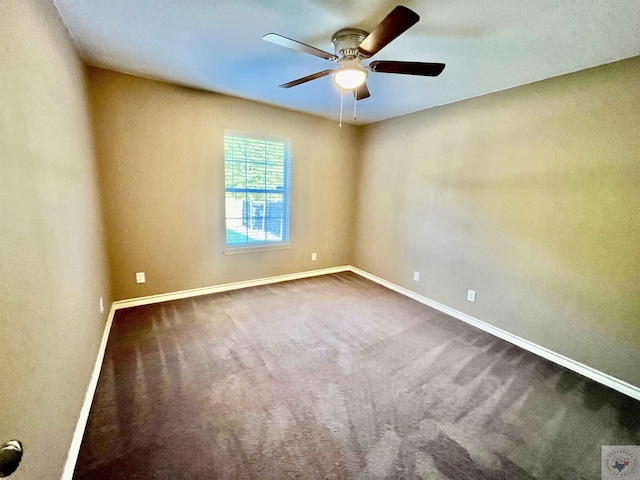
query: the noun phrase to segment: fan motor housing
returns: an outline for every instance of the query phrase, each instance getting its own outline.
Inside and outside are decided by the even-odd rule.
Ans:
[[[346,59],[353,59],[358,58],[359,54],[358,47],[363,40],[367,37],[368,32],[358,29],[350,28],[340,30],[333,35],[332,40],[336,56],[337,56],[339,61]]]

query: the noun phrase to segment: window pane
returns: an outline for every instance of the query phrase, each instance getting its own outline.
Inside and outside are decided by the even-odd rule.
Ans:
[[[266,162],[273,163],[279,165],[283,165],[285,156],[285,145],[281,143],[268,143],[266,150]]]
[[[234,219],[241,219],[245,217],[243,208],[244,208],[246,194],[242,193],[228,192],[226,194],[226,201],[225,206],[226,216],[227,220]]]
[[[265,163],[247,162],[247,187],[254,189],[265,189]]]
[[[283,166],[278,166],[270,164],[271,165],[267,165],[266,176],[266,189],[273,190],[279,189],[277,190],[283,189],[284,183],[284,170]]]
[[[226,240],[228,245],[241,244],[245,244],[248,240],[247,231],[247,227],[243,225],[242,219],[227,219],[226,226]]]
[[[289,155],[290,147],[288,143],[278,142],[255,138],[248,138],[235,135],[225,135],[225,168],[227,244],[235,246],[288,241],[288,195]]]
[[[227,188],[233,187],[234,188],[246,188],[246,179],[245,162],[229,161],[225,163],[225,184]]]
[[[268,194],[266,204],[266,213],[265,230],[270,234],[280,239],[286,238],[285,233],[286,232],[285,221],[285,206],[282,194]]]
[[[236,187],[246,187],[247,177],[246,167],[244,163],[236,162],[232,162],[233,181]]]

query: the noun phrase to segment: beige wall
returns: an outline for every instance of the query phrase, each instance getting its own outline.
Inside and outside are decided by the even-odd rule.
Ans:
[[[634,384],[640,385],[640,144],[640,56],[636,58],[367,126],[364,133],[355,259],[356,266],[496,326]],[[478,291],[475,304],[465,300],[467,288]],[[413,270],[422,272],[419,283],[412,281]]]
[[[0,443],[15,437],[22,440],[26,451],[23,464],[11,479],[47,479],[60,477],[96,357],[107,314],[99,313],[99,298],[110,304],[105,255],[83,68],[75,53],[73,45],[52,3],[33,0],[0,1]]]
[[[103,197],[114,298],[122,299],[348,264],[351,259],[355,215],[358,131],[354,126],[338,127],[337,123],[244,100],[190,89],[95,68],[88,68],[91,99]],[[292,141],[290,249],[248,254],[225,256],[223,137],[226,128],[288,138]],[[146,284],[136,284],[134,274],[139,271],[146,272]],[[317,262],[310,261],[311,252],[318,252]]]

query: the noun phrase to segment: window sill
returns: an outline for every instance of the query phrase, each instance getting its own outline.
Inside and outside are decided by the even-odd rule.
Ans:
[[[252,246],[247,246],[229,247],[222,252],[227,256],[230,255],[256,253],[275,250],[281,250],[290,249],[292,245],[291,243],[280,243],[278,244],[267,244]]]

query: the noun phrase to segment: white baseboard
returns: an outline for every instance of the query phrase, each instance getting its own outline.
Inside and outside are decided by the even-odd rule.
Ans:
[[[77,424],[61,480],[72,480],[74,471],[102,366],[110,330],[116,310],[138,306],[251,287],[348,271],[354,273],[442,312],[564,367],[640,401],[640,388],[550,350],[442,304],[355,267],[347,265],[341,266],[225,284],[143,297],[113,302],[105,327],[93,372]]]
[[[376,276],[355,267],[351,266],[350,271],[435,309],[473,326],[546,359],[593,380],[635,399],[640,401],[640,388],[626,382],[541,346],[461,312]]]
[[[116,310],[112,304],[105,326],[91,378],[85,396],[78,420],[62,475],[61,480],[72,480],[83,437],[88,420],[93,399],[97,386],[102,366],[109,334]]]
[[[269,284],[341,272],[347,271],[351,271],[352,266],[340,266],[328,268],[263,278],[192,289],[149,296],[117,301],[113,303],[116,310],[131,307],[156,303],[227,291],[240,289]]]

